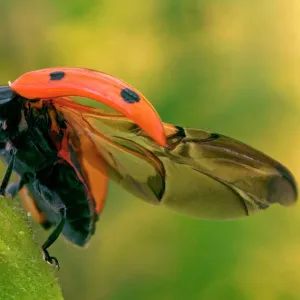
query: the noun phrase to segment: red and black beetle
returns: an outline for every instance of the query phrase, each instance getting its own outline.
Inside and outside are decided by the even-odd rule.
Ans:
[[[80,246],[85,245],[95,231],[95,223],[104,205],[109,177],[125,188],[147,202],[165,205],[190,216],[205,219],[232,219],[251,215],[273,203],[289,205],[295,202],[297,197],[297,187],[292,175],[287,168],[264,154],[236,140],[219,134],[162,123],[155,110],[142,94],[127,84],[109,75],[92,70],[77,68],[51,68],[31,72],[24,74],[8,86],[0,86],[0,154],[8,166],[0,188],[0,194],[16,196],[19,192],[24,206],[43,227],[56,226],[42,247],[44,258],[47,262],[58,266],[58,261],[46,251],[62,232],[67,239]],[[108,113],[96,108],[82,105],[72,100],[71,96],[86,97],[105,104],[115,109],[119,113]],[[20,176],[20,181],[8,184],[13,170]]]

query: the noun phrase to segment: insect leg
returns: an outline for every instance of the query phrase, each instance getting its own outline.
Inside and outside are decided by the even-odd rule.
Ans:
[[[9,185],[8,186],[5,191],[5,195],[12,198],[16,198],[15,197],[22,188],[23,187],[23,183],[21,186],[21,180],[18,182],[14,182]]]
[[[4,196],[5,195],[5,191],[9,182],[14,166],[15,160],[16,155],[17,151],[15,148],[13,148],[9,151],[11,151],[11,157],[9,161],[8,166],[6,170],[5,174],[2,180],[0,187],[0,196]]]
[[[18,182],[14,182],[8,185],[8,186],[5,191],[5,195],[10,197],[13,198],[15,197],[24,186],[24,185],[28,183],[29,181],[27,174],[28,173],[25,173]]]
[[[56,226],[53,231],[44,243],[41,248],[42,248],[43,255],[43,259],[48,263],[55,266],[55,267],[59,269],[59,264],[58,260],[54,257],[50,256],[50,255],[47,249],[55,242],[61,233],[64,227],[65,222],[66,218],[66,208],[64,205],[60,210],[61,218],[59,222]]]

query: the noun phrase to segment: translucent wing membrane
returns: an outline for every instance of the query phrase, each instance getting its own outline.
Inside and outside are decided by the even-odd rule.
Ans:
[[[70,129],[68,140],[72,144],[78,156],[82,156],[89,165],[96,168],[117,182],[129,191],[148,202],[165,205],[177,211],[194,217],[208,219],[231,219],[251,215],[273,203],[278,203],[282,205],[290,205],[296,201],[297,191],[295,182],[290,172],[281,164],[260,152],[242,143],[228,137],[195,129],[186,129],[168,124],[164,124],[164,131],[167,138],[167,148],[161,147],[149,137],[147,133],[134,123],[123,116],[107,114],[97,109],[90,109],[86,112],[80,111],[57,104],[57,108],[63,115]]]

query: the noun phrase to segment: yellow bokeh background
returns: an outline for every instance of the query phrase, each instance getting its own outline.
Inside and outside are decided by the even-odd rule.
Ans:
[[[295,0],[254,1],[238,0],[150,0],[142,1],[92,0],[88,1],[28,0],[0,1],[0,80],[4,84],[27,71],[46,67],[63,66],[85,67],[99,70],[121,78],[140,90],[153,104],[165,122],[217,132],[236,138],[268,154],[287,166],[300,183],[300,2]],[[80,249],[71,245],[62,238],[51,248],[52,254],[60,258],[62,268],[57,274],[65,299],[118,300],[181,300],[186,299],[289,300],[300,299],[300,213],[298,205],[292,208],[273,207],[251,218],[229,222],[213,222],[190,219],[163,208],[153,206],[138,200],[112,182],[105,209],[97,225],[97,232],[87,249]],[[41,242],[48,234],[35,225],[36,238]]]

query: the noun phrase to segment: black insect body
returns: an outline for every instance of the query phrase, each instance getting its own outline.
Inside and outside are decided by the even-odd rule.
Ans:
[[[162,122],[153,107],[142,94],[127,84],[112,76],[92,70],[77,68],[51,68],[25,73],[9,86],[0,86],[0,155],[7,164],[7,169],[0,187],[0,194],[14,197],[19,194],[24,206],[32,215],[35,220],[46,228],[54,225],[54,229],[42,247],[44,258],[47,262],[58,266],[58,261],[48,253],[48,249],[61,233],[73,243],[83,247],[95,231],[95,223],[104,206],[107,190],[108,180],[112,179],[130,192],[149,203],[165,206],[183,214],[200,219],[223,220],[234,219],[252,215],[276,203],[286,206],[294,204],[297,198],[297,187],[293,176],[287,168],[267,155],[249,146],[229,137],[196,129],[186,128]],[[100,109],[78,103],[72,100],[71,96],[90,98],[116,109],[118,113],[108,113]],[[19,182],[8,184],[13,170],[20,176]]]
[[[11,92],[10,87],[0,87],[0,115],[2,127],[0,131],[1,147],[0,154],[7,163],[8,167],[0,189],[2,195],[8,194],[15,197],[25,184],[27,189],[33,197],[36,206],[39,212],[44,213],[46,217],[42,225],[57,224],[53,232],[42,247],[45,261],[58,265],[58,261],[49,255],[47,249],[56,239],[62,231],[65,236],[75,244],[84,245],[94,230],[94,224],[96,219],[95,209],[88,200],[86,189],[71,165],[58,156],[58,150],[50,135],[51,121],[50,110],[55,113],[55,118],[59,117],[51,103],[27,102],[21,97]],[[13,170],[20,175],[20,182],[11,184],[7,187],[9,179]],[[62,142],[63,134],[63,127],[56,137],[58,143]],[[64,128],[64,120],[60,120]]]

